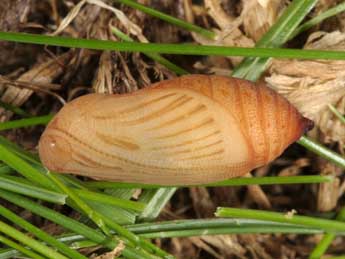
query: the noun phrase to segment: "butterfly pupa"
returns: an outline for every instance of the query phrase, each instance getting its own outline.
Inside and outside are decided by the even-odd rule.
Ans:
[[[162,81],[144,89],[128,94],[119,95],[91,94],[80,97],[70,102],[61,109],[49,124],[42,135],[39,144],[39,154],[42,162],[48,169],[58,172],[82,175],[98,179],[113,181],[170,185],[185,185],[209,183],[243,175],[258,167],[268,163],[277,157],[292,143],[313,126],[313,122],[304,117],[283,97],[262,83],[257,84],[244,80],[229,77],[200,75],[190,75],[168,80]]]

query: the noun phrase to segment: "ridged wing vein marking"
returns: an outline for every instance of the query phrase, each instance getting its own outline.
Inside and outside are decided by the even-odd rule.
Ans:
[[[146,106],[154,104],[173,96],[177,95],[177,93],[171,93],[164,95],[145,102],[139,104],[133,107],[128,108],[123,110],[117,111],[115,112],[117,113],[108,114],[106,115],[94,116],[95,119],[101,120],[105,120],[115,118],[120,114],[122,115],[126,113],[134,112],[138,110],[146,107]]]
[[[182,154],[191,153],[195,151],[201,151],[201,150],[209,148],[215,146],[219,146],[219,145],[224,142],[222,140],[218,140],[218,141],[213,142],[209,144],[193,148],[186,149],[177,151],[176,152],[168,153],[166,154],[170,156]]]
[[[188,97],[184,95],[180,97],[171,102],[164,107],[159,109],[158,110],[151,113],[138,119],[137,119],[130,121],[121,121],[121,123],[127,126],[133,126],[141,123],[145,123],[148,121],[156,119],[169,112],[172,112],[179,107],[184,106],[182,105],[186,104],[193,99],[192,97]]]
[[[171,120],[169,120],[159,125],[148,129],[149,130],[153,130],[160,129],[165,127],[170,126],[178,122],[182,121],[186,119],[190,116],[198,114],[199,112],[206,111],[207,109],[206,105],[200,104],[199,105],[195,107],[191,110],[182,115],[179,116]]]
[[[124,170],[120,167],[116,166],[112,166],[106,165],[100,162],[96,161],[95,160],[84,155],[75,151],[74,151],[73,155],[73,159],[81,165],[83,166],[95,168],[108,168],[118,170]]]
[[[187,133],[197,129],[199,129],[206,126],[214,124],[214,120],[213,118],[209,118],[196,125],[189,128],[183,129],[179,131],[165,135],[155,138],[156,139],[164,139],[179,136],[179,135]]]
[[[98,132],[96,132],[96,136],[103,142],[109,145],[115,146],[119,148],[125,149],[131,151],[140,149],[140,146],[135,143],[128,141],[123,138],[122,139],[116,138],[113,136],[106,135]]]
[[[223,149],[219,149],[215,151],[210,153],[194,156],[189,157],[181,159],[182,160],[194,160],[203,158],[207,158],[219,155],[224,153],[226,151]]]
[[[107,153],[94,147],[87,143],[81,140],[69,133],[61,129],[57,129],[55,130],[59,132],[64,135],[66,136],[64,137],[69,137],[71,141],[78,143],[88,149],[89,149],[98,154],[105,157],[122,162],[149,169],[155,169],[171,171],[176,172],[180,172],[182,168],[173,168],[158,166],[142,164],[125,158],[113,155],[114,154]],[[205,168],[195,167],[186,167],[185,170],[203,171],[204,169]],[[148,174],[150,174],[149,171]]]
[[[210,137],[217,136],[222,132],[220,130],[216,130],[212,132],[207,134],[208,135],[201,136],[201,137],[186,141],[176,144],[171,145],[167,145],[155,147],[151,148],[151,150],[159,150],[172,148],[181,147],[193,144],[200,141],[203,141]]]

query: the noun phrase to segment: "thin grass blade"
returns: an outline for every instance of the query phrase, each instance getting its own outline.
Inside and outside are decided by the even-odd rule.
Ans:
[[[59,204],[65,204],[66,199],[67,195],[51,191],[41,188],[37,187],[27,184],[21,183],[17,181],[12,180],[2,176],[0,176],[0,188],[6,190],[14,192],[20,194],[46,201]]]
[[[33,259],[46,259],[46,257],[44,257],[28,249],[21,245],[16,243],[9,239],[1,235],[0,236],[0,243],[2,243],[6,245],[15,249],[16,250],[10,250],[2,252],[0,250],[0,257],[1,259],[8,258],[15,258],[12,256],[17,256],[19,257],[21,252],[24,255],[26,255]],[[16,252],[19,251],[20,253]],[[6,256],[8,255],[9,257]]]
[[[85,182],[85,186],[92,188],[104,189],[109,188],[130,188],[153,189],[164,187],[168,188],[175,187],[179,187],[181,188],[197,186],[209,187],[230,186],[237,186],[260,185],[265,185],[288,184],[306,184],[327,182],[331,182],[335,179],[331,176],[311,175],[306,175],[304,176],[271,176],[263,177],[243,178],[245,177],[231,179],[219,182],[199,185],[192,185],[170,186],[165,186],[150,184],[128,183],[117,182],[99,181],[91,181]]]
[[[304,23],[297,28],[290,37],[289,39],[291,39],[303,32],[309,29],[325,20],[338,14],[345,11],[345,2],[343,2],[327,10],[315,17]]]
[[[264,47],[269,48],[276,48],[282,46],[288,40],[295,30],[300,23],[310,11],[314,6],[317,2],[317,0],[294,0],[284,11],[284,12],[266,34],[257,42],[255,46],[260,48]],[[269,62],[270,58],[247,58],[242,61],[233,71],[232,76],[242,78],[253,81],[257,80],[265,70]]]
[[[246,209],[231,208],[219,207],[215,214],[218,217],[225,217],[242,218],[262,220],[269,221],[296,224],[301,226],[308,227],[318,228],[323,230],[327,232],[334,233],[341,231],[345,231],[345,223],[338,221],[306,216],[304,216],[274,212],[264,211],[260,210]]]
[[[6,130],[18,128],[33,126],[38,125],[45,125],[51,120],[53,116],[51,115],[46,115],[44,116],[40,116],[28,118],[20,119],[18,120],[8,121],[0,123],[0,131],[2,130]]]
[[[164,207],[169,201],[173,194],[176,192],[177,188],[160,188],[156,190],[146,190],[140,197],[139,201],[145,203],[146,203],[146,207],[144,211],[141,213],[140,218],[142,220],[148,221],[156,218]]]
[[[70,258],[77,259],[87,259],[87,258],[74,250],[69,248],[68,246],[41,230],[15,214],[11,211],[0,205],[0,214],[4,217],[8,219],[8,220],[24,229],[30,233],[33,234],[40,239],[53,247]]]
[[[68,259],[68,258],[49,247],[42,244],[36,240],[35,240],[27,235],[26,235],[5,223],[1,221],[0,222],[0,232],[1,232],[22,243],[26,245],[32,249],[49,258],[54,259]]]
[[[167,44],[149,43],[127,42],[117,42],[106,40],[87,39],[51,36],[35,34],[7,32],[0,32],[0,40],[27,43],[75,48],[85,48],[99,50],[130,51],[131,52],[145,52],[171,54],[192,55],[199,55],[203,56],[207,55],[232,56],[255,57],[269,58],[273,57],[278,58],[291,58],[314,59],[337,60],[345,60],[345,51],[340,51],[310,50],[275,48],[254,48],[232,47],[217,46],[185,44]]]
[[[177,75],[181,75],[188,74],[188,71],[187,71],[173,63],[167,59],[160,55],[156,53],[153,53],[143,52],[143,54],[160,64],[164,66],[177,74]],[[133,42],[134,40],[129,36],[125,34],[119,30],[115,27],[111,26],[111,30],[113,33],[115,35],[124,41],[129,42]]]

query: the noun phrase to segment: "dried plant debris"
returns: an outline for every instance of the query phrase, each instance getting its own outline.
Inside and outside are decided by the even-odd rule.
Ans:
[[[317,205],[318,211],[324,212],[331,211],[335,209],[339,198],[339,194],[340,180],[336,177],[333,182],[329,183],[321,183],[319,187],[318,195],[317,200]]]
[[[190,194],[192,201],[193,206],[198,218],[203,218],[212,217],[216,208],[211,198],[207,188],[201,187],[195,188],[197,187],[194,187],[190,188]]]
[[[198,44],[207,45],[229,46],[252,47],[270,27],[276,20],[280,13],[284,8],[285,1],[281,0],[248,0],[235,3],[232,1],[225,1],[224,5],[220,0],[204,0],[204,12],[199,12],[203,17],[207,16],[216,26],[210,28],[217,34],[214,40],[207,39],[198,35],[199,34],[192,33],[193,37]],[[196,18],[191,15],[194,6],[188,1],[185,5],[185,13],[190,14],[185,18],[191,22],[193,22]],[[240,57],[229,57],[229,58],[234,66],[238,64],[243,59]],[[236,16],[230,13],[226,12],[224,6],[231,10],[241,9],[240,13]],[[216,72],[218,74],[222,74],[222,70],[217,69],[218,65],[215,61],[212,67],[212,72]]]
[[[49,58],[21,75],[17,80],[18,82],[17,86],[10,84],[6,81],[0,80],[0,92],[2,92],[1,101],[18,107],[28,100],[34,90],[37,91],[42,91],[47,93],[47,89],[45,87],[45,83],[49,87],[48,83],[50,83],[64,72],[64,66],[69,60],[71,56],[70,51],[57,57]],[[1,108],[0,109],[0,121],[8,120],[12,113]],[[19,82],[25,82],[27,87],[22,83]],[[18,88],[21,84],[23,88]]]
[[[195,33],[192,33],[193,37],[195,41],[202,45],[234,46],[250,47],[254,47],[254,40],[244,34],[239,28],[242,24],[243,20],[242,16],[234,17],[226,13],[223,9],[220,1],[216,0],[204,0],[204,8],[206,11],[208,17],[218,26],[211,29],[217,34],[214,40],[204,38]],[[237,64],[243,59],[238,57],[229,57],[229,58],[235,66]],[[184,6],[187,10],[190,14],[190,9],[192,9],[192,4]],[[191,23],[195,18],[189,17]]]
[[[89,258],[94,259],[111,259],[115,258],[120,257],[121,254],[125,247],[125,245],[123,241],[121,239],[119,243],[113,250],[113,251],[105,253],[101,255],[96,256],[92,256]]]
[[[95,90],[95,92],[102,93],[106,93],[113,94],[113,87],[114,83],[113,78],[114,69],[110,51],[104,51],[101,55],[98,70],[96,76],[95,75],[93,86]]]
[[[249,0],[247,1],[243,1],[243,10],[240,17],[243,17],[243,24],[245,33],[252,39],[256,42],[262,37],[274,23],[277,19],[284,7],[285,0]]]
[[[345,110],[341,106],[341,101],[345,94],[345,70],[344,72],[345,61],[319,60],[274,60],[270,68],[271,75],[265,78],[266,82],[285,97],[298,108],[303,115],[314,120],[319,128],[330,140],[344,143],[345,139],[345,128],[331,112],[328,107],[328,103],[334,105],[339,108],[339,112],[344,114]],[[304,49],[314,49],[345,50],[345,34],[337,31],[331,33],[321,32],[316,32],[310,35]]]
[[[135,54],[124,54],[117,52],[112,52],[106,51],[101,54],[97,71],[93,80],[93,88],[95,92],[108,93],[123,93],[137,90],[141,87],[151,83],[150,77],[148,73],[155,75],[157,79],[162,79],[167,77],[171,77],[171,72],[159,65],[151,61],[152,65],[148,64],[141,55]],[[85,9],[96,8],[99,14],[98,18],[90,29],[89,36],[101,39],[108,40],[118,40],[111,32],[112,27],[119,28],[142,42],[148,42],[147,38],[143,35],[142,28],[130,20],[126,14],[120,10],[111,6],[100,0],[86,0],[78,3],[67,15],[62,21],[59,27],[53,34],[61,33],[68,29],[73,22],[83,16],[82,13]],[[131,69],[127,68],[130,64]],[[80,22],[76,21],[77,25]]]

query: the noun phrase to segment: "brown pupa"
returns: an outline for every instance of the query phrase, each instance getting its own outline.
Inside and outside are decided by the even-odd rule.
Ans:
[[[244,80],[220,76],[190,75],[157,83],[149,87],[130,94],[119,95],[89,94],[76,99],[64,106],[47,127],[39,141],[39,154],[43,163],[48,169],[63,173],[70,173],[114,181],[174,185],[184,185],[208,183],[243,175],[255,168],[268,163],[280,155],[287,146],[299,139],[301,135],[314,126],[312,121],[303,117],[287,100],[263,84],[257,84]]]

